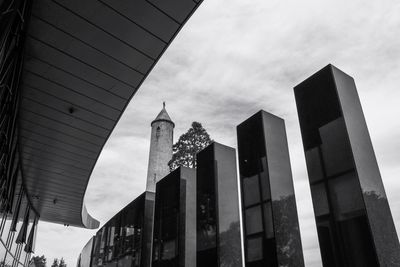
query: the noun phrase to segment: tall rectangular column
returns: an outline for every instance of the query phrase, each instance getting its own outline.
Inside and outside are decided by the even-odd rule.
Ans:
[[[238,267],[242,266],[242,258],[238,193],[235,149],[214,142],[199,153],[197,155],[197,267],[218,267],[223,266]]]
[[[383,266],[400,266],[400,246],[377,163],[353,78],[330,64],[294,88],[295,94],[313,202],[317,226],[322,258],[324,266],[352,267]]]
[[[143,227],[142,245],[141,266],[144,267],[151,266],[152,259],[153,237],[154,210],[155,198],[155,193],[150,191],[145,191],[144,210],[143,218],[144,222]]]
[[[256,266],[294,266],[299,267],[304,266],[302,249],[295,198],[289,154],[284,120],[264,111],[260,111],[237,126],[240,177],[242,197],[242,215],[244,226],[245,265],[249,267]]]
[[[161,179],[156,185],[155,211],[154,224],[153,247],[153,260],[152,267],[187,266],[191,266],[195,267],[196,257],[196,181],[195,170],[190,168],[180,167]]]

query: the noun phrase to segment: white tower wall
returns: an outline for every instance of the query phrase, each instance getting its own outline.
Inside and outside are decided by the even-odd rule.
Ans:
[[[174,124],[169,117],[168,113],[166,111],[164,107],[157,117],[152,123],[149,159],[148,169],[146,190],[148,191],[155,192],[155,184],[170,172],[169,170],[168,163],[172,157],[173,135]]]

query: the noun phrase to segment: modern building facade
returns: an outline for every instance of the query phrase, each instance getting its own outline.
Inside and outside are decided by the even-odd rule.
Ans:
[[[84,247],[78,259],[78,267],[112,266],[117,267],[144,267],[195,266],[196,254],[196,183],[195,170],[181,167],[172,172],[157,183],[156,193],[146,191],[110,219]]]
[[[353,78],[330,64],[295,87],[295,94],[312,196],[322,258],[324,267],[331,266],[339,267],[374,266],[400,266],[400,249],[399,242],[372,145]]]
[[[236,157],[235,149],[215,142],[214,142],[197,154],[197,219],[197,254],[196,259],[197,267],[218,267],[226,266],[237,267],[242,266],[241,229],[240,225]]]
[[[304,266],[304,262],[298,220],[295,196],[284,120],[264,111],[260,111],[237,126],[239,166],[242,201],[242,212],[244,237],[245,259],[246,266],[253,267]]]
[[[77,265],[77,267],[88,267],[92,266],[92,262],[93,258],[92,257],[92,253],[94,245],[95,236],[91,238],[84,247],[78,258]]]
[[[115,1],[13,0],[2,0],[0,4],[0,81],[0,231],[0,261],[5,266],[27,265],[34,249],[36,225],[39,220],[86,228],[98,228],[99,222],[90,216],[85,208],[84,197],[89,178],[104,145],[130,100],[174,38],[202,1],[184,0],[159,1],[155,0]]]
[[[20,184],[15,187],[19,191],[15,198],[11,200],[8,213],[7,211],[6,203],[2,202],[2,207],[0,239],[0,264],[5,267],[18,266],[26,266],[29,262],[30,258],[30,254],[34,251],[37,227],[38,218],[34,210],[31,209],[25,192],[22,191],[22,187]]]
[[[116,266],[145,267],[150,266],[149,258],[152,240],[151,241],[152,231],[152,222],[148,215],[149,211],[153,212],[154,204],[154,192],[145,192],[130,203],[105,224],[95,235],[93,249],[90,253],[81,253],[80,257],[81,267],[96,266]],[[91,265],[83,265],[83,263],[91,262],[88,258],[92,258]]]
[[[194,266],[196,261],[196,174],[194,169],[179,167],[157,183],[156,191],[154,224],[153,243],[153,249],[152,253],[153,257],[152,266],[157,267]]]
[[[172,157],[173,136],[173,132],[175,125],[171,119],[165,108],[165,101],[162,109],[155,119],[151,122],[151,131],[150,148],[147,178],[146,191],[155,192],[155,187],[157,182],[162,178],[167,175],[170,171],[168,164]]]

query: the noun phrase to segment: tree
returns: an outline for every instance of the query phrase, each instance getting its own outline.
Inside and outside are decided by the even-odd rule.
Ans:
[[[67,266],[63,258],[63,256],[60,260],[58,267],[67,267]]]
[[[35,267],[46,267],[46,261],[47,261],[45,256],[43,255],[41,256],[36,256],[32,257],[31,261],[33,262]]]
[[[67,266],[64,259],[62,257],[59,261],[57,258],[55,258],[51,266],[52,267],[67,267]]]
[[[193,122],[190,129],[185,133],[180,136],[178,140],[173,146],[173,156],[168,164],[171,171],[181,166],[196,168],[196,159],[195,155],[207,146],[212,142],[209,135],[199,122]]]

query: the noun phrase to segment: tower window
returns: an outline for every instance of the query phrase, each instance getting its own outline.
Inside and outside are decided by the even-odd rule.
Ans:
[[[159,125],[156,129],[156,137],[159,137],[160,135],[160,127]]]

